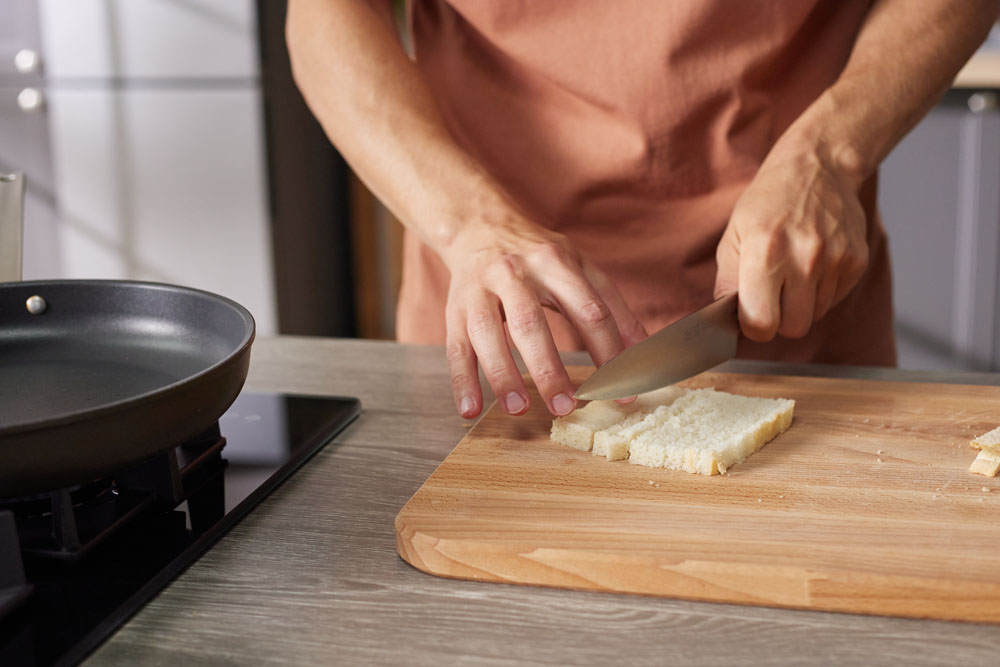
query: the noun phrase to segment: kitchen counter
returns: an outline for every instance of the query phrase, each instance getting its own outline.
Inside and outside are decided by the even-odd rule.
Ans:
[[[396,513],[469,428],[454,412],[442,348],[364,341],[280,337],[255,342],[248,388],[360,397],[364,414],[256,509],[94,654],[88,665],[317,664],[384,665],[582,665],[586,664],[795,665],[996,665],[1000,630],[993,626],[785,610],[440,579],[415,570],[396,556],[393,523]],[[730,362],[724,370],[959,382],[1000,385],[1000,375],[919,373],[891,370]],[[584,356],[566,355],[570,362],[585,363]]]

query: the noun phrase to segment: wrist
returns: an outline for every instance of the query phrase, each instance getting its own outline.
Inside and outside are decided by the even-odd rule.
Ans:
[[[522,215],[491,179],[484,178],[471,184],[441,206],[435,236],[430,244],[447,266],[451,266],[454,260],[466,257],[471,253],[488,246],[504,245],[506,241],[531,236],[535,226]]]
[[[459,168],[447,163],[439,169],[426,169],[418,186],[407,200],[404,220],[413,231],[443,259],[479,222],[498,217],[502,208],[503,199],[491,178],[469,160],[463,159]],[[434,174],[435,178],[427,178],[427,173]]]
[[[815,101],[785,132],[768,155],[768,159],[800,161],[809,160],[822,164],[825,168],[833,171],[857,188],[873,173],[878,163],[878,151],[871,141],[867,141],[851,127],[849,120],[850,112],[841,105],[832,89],[828,90]]]

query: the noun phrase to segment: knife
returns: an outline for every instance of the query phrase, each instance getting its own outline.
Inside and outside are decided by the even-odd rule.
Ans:
[[[628,348],[602,365],[581,385],[574,395],[577,399],[590,400],[624,398],[663,387],[695,375],[735,356],[739,331],[737,304],[737,294],[732,294],[721,298],[655,333],[643,341]]]

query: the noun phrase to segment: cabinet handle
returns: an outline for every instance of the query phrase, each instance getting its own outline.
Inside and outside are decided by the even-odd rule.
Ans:
[[[971,94],[968,99],[967,103],[971,112],[979,114],[997,110],[1000,105],[1000,99],[996,93],[992,91],[982,91]]]
[[[36,88],[27,87],[21,90],[17,96],[17,102],[20,109],[26,113],[35,113],[43,111],[45,107],[45,98],[43,92]]]
[[[19,73],[28,74],[39,72],[41,69],[42,62],[40,54],[36,51],[32,49],[25,48],[17,52],[14,58],[14,64],[16,69]]]

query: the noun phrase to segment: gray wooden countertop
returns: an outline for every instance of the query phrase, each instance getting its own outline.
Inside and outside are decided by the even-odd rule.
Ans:
[[[256,342],[248,386],[255,389],[358,396],[363,402],[363,416],[291,478],[107,642],[88,660],[90,665],[317,664],[372,665],[828,665],[996,665],[1000,660],[1000,627],[785,610],[440,579],[415,570],[396,556],[393,527],[395,514],[469,428],[453,411],[442,349],[374,342],[283,337]],[[1000,384],[1000,375],[921,374],[890,370],[761,365],[734,361],[727,370]]]

